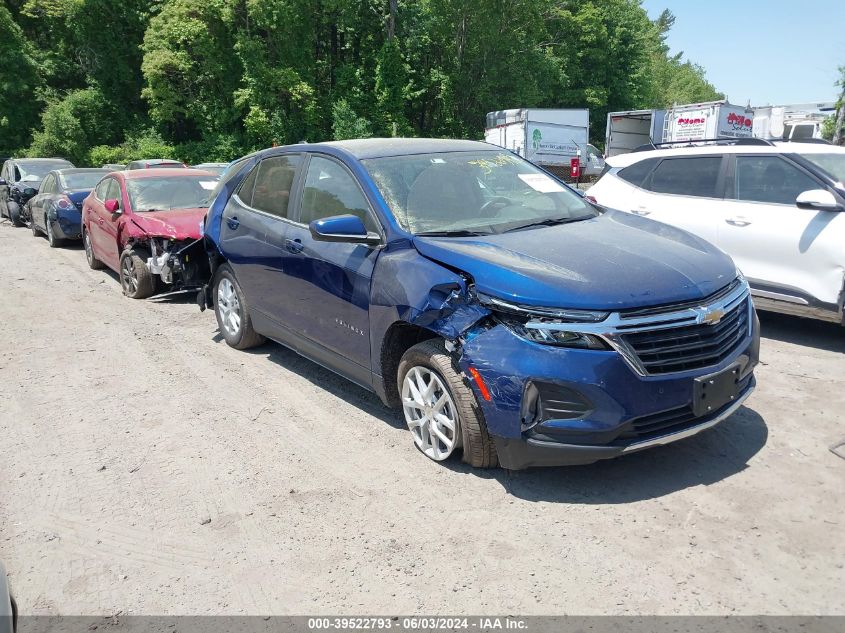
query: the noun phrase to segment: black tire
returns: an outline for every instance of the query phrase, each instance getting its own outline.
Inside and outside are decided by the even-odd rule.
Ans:
[[[95,257],[90,239],[90,236],[87,230],[86,231],[83,226],[83,235],[82,237],[87,261],[90,268],[94,270],[100,270],[105,267],[103,263]]]
[[[148,254],[140,249],[126,249],[122,254],[120,260],[119,275],[123,292],[127,297],[134,299],[144,299],[154,295],[156,287],[155,279],[148,269],[146,262]]]
[[[487,430],[483,414],[472,390],[465,380],[445,346],[443,339],[431,339],[415,345],[406,351],[399,364],[397,384],[401,394],[401,390],[406,374],[415,366],[425,367],[434,372],[440,377],[449,391],[458,414],[463,450],[463,462],[477,468],[491,468],[499,465],[494,442]]]
[[[232,269],[228,264],[223,264],[218,268],[214,278],[213,287],[213,299],[215,315],[219,330],[228,345],[235,349],[243,350],[258,346],[265,342],[266,338],[255,331],[252,324],[247,302],[243,292],[239,285]],[[239,324],[236,329],[231,323],[224,323],[224,312],[227,306],[221,306],[220,286],[225,280],[229,283],[237,299],[237,305],[230,308],[239,315]]]
[[[8,212],[9,218],[13,226],[18,227],[25,226],[21,220],[21,211],[20,207],[17,203],[13,202],[8,202]]]
[[[64,245],[64,239],[56,238],[53,232],[49,219],[45,215],[45,224],[48,243],[51,248],[56,248],[60,247]]]

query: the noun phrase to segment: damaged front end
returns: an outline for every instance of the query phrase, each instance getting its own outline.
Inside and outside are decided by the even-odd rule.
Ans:
[[[210,272],[208,259],[203,243],[203,239],[179,240],[162,237],[149,238],[148,245],[150,256],[147,260],[147,266],[151,274],[158,276],[162,282],[174,290],[187,290],[201,288],[209,278]]]
[[[759,359],[759,328],[747,285],[741,278],[720,292],[700,302],[633,311],[600,311],[524,306],[480,293],[467,278],[463,288],[431,289],[428,309],[419,312],[412,322],[435,330],[447,339],[447,346],[466,382],[474,392],[502,466],[515,470],[532,466],[585,464],[681,439],[721,422],[736,410],[755,387],[753,370]],[[724,393],[711,394],[712,406],[701,407],[702,381],[710,379],[723,383],[728,376],[731,383]]]

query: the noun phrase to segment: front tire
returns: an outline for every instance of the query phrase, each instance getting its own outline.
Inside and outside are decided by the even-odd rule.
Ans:
[[[228,264],[223,264],[218,270],[215,276],[213,296],[214,300],[214,308],[219,330],[229,346],[239,350],[243,350],[263,344],[266,340],[264,336],[256,332],[253,328],[247,302],[231,268]]]
[[[8,212],[9,218],[13,226],[18,227],[24,226],[21,220],[21,211],[20,207],[17,203],[13,202],[8,202]]]
[[[463,461],[474,467],[483,468],[495,467],[498,463],[494,442],[487,430],[483,414],[471,389],[463,379],[442,339],[432,339],[418,344],[406,351],[400,362],[398,370],[398,382],[404,417],[418,449],[434,461],[443,461],[451,457],[459,448],[463,448]]]
[[[123,291],[126,296],[133,299],[145,299],[155,294],[155,281],[146,264],[146,259],[142,256],[141,252],[134,249],[128,249],[123,252],[120,261],[120,278]]]
[[[104,263],[98,260],[94,254],[93,248],[90,237],[89,231],[83,229],[83,243],[87,261],[90,268],[94,270],[100,270],[104,268]]]

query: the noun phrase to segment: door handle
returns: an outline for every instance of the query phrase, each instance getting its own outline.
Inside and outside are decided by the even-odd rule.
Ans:
[[[285,248],[290,252],[296,254],[301,253],[304,247],[300,239],[285,239]]]
[[[227,223],[228,227],[232,230],[236,230],[239,226],[240,223],[237,217],[232,217],[227,219]]]
[[[750,225],[752,222],[748,219],[742,216],[735,216],[737,217],[727,218],[725,222],[733,226],[742,227]]]
[[[641,216],[645,216],[650,215],[651,211],[641,208],[637,209],[631,210],[631,213]]]

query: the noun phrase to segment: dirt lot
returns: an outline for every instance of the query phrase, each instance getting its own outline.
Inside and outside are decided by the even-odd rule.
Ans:
[[[124,298],[114,275],[89,269],[79,248],[57,250],[4,221],[0,231],[0,549],[24,614],[404,613],[623,614],[788,614],[845,613],[845,461],[828,448],[845,438],[845,330],[798,319],[764,315],[759,388],[737,415],[709,432],[674,445],[587,467],[507,473],[431,463],[417,452],[398,415],[363,390],[273,343],[246,354],[228,348],[218,335],[212,312],[200,313],[187,296],[135,301]]]

